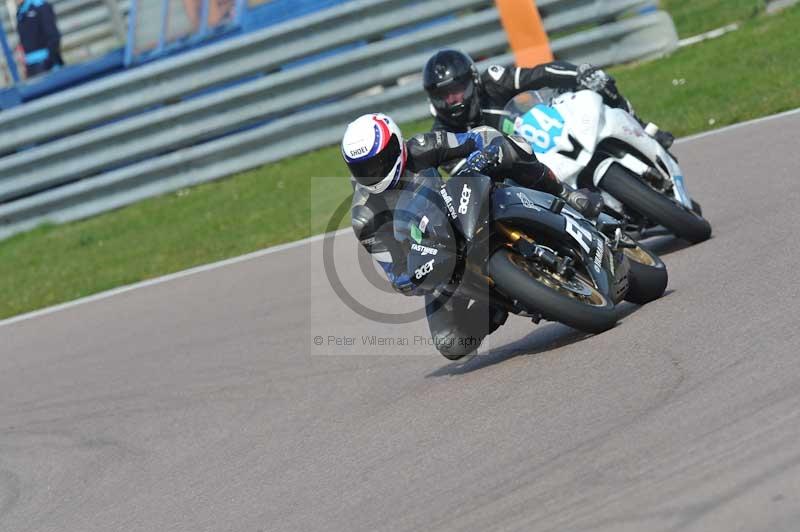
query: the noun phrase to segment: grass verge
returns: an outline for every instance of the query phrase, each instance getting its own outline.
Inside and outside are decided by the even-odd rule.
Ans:
[[[0,242],[0,318],[89,295],[104,290],[323,232],[330,212],[349,194],[349,184],[337,148],[328,148],[216,182],[147,201],[82,222],[40,229]],[[621,87],[643,118],[657,122],[681,136],[798,107],[800,107],[800,59],[794,47],[796,28],[800,26],[800,8],[794,8],[774,17],[760,16],[745,23],[741,31],[685,49],[659,61],[613,69]],[[425,121],[405,126],[406,133],[424,130],[431,122]],[[326,180],[314,179],[315,207],[312,211],[310,198],[312,178],[327,176]]]
[[[671,14],[678,30],[679,36],[683,38],[690,37],[701,33],[719,28],[734,22],[746,21],[755,17],[764,12],[765,8],[765,0],[662,0],[661,7]]]

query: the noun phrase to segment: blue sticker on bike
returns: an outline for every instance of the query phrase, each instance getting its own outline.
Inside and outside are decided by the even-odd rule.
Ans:
[[[539,104],[517,120],[516,133],[524,137],[531,145],[536,153],[544,154],[550,151],[556,147],[556,139],[563,135],[565,122],[562,116],[555,108],[541,104]]]

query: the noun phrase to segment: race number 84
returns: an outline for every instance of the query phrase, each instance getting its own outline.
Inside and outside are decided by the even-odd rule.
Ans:
[[[523,118],[522,124],[517,129],[518,134],[522,135],[529,143],[531,143],[537,152],[547,152],[555,146],[554,138],[558,137],[563,131],[564,123],[555,117],[545,112],[537,106],[530,111]],[[557,111],[551,110],[557,115]]]

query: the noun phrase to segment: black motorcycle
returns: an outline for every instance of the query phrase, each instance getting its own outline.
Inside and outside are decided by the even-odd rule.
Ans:
[[[493,181],[484,176],[450,178],[445,184],[437,175],[396,206],[395,237],[409,244],[408,268],[414,284],[425,290],[445,290],[458,296],[485,302],[515,314],[530,317],[536,322],[542,319],[560,322],[585,332],[599,333],[613,327],[618,320],[615,305],[625,300],[642,305],[662,296],[668,283],[667,269],[661,259],[625,235],[620,222],[603,214],[595,225],[556,197],[542,192]]]

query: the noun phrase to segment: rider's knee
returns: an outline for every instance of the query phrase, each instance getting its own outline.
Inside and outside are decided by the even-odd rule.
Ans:
[[[478,350],[485,336],[476,336],[462,332],[447,331],[447,332],[432,333],[432,339],[435,346],[438,351],[449,358],[466,356],[473,353]]]

